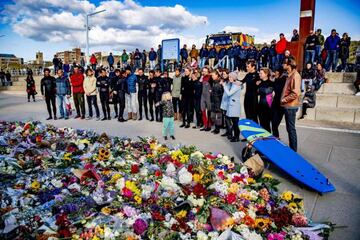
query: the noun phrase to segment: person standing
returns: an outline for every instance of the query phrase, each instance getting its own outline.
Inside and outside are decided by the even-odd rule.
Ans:
[[[171,93],[169,92],[164,92],[162,96],[162,100],[158,103],[156,103],[162,107],[163,117],[163,121],[162,134],[165,140],[167,140],[167,135],[169,134],[171,139],[175,141],[174,132],[174,111],[173,106]]]
[[[157,53],[158,64],[161,66],[162,62],[162,46],[160,45],[158,45],[158,48],[156,53]]]
[[[69,61],[65,61],[65,63],[63,65],[64,76],[69,77],[70,70],[70,66],[68,62]]]
[[[64,73],[62,69],[58,69],[56,81],[56,94],[58,103],[58,107],[60,112],[60,118],[58,119],[68,119],[68,112],[66,108],[66,98],[70,98],[71,93],[71,89],[70,84],[68,77],[64,75]]]
[[[240,50],[239,48],[239,70],[241,71],[245,71],[246,69],[246,63],[247,55],[247,51],[244,46],[241,46]]]
[[[257,114],[258,102],[257,87],[256,83],[259,79],[259,75],[256,71],[256,64],[254,60],[249,60],[246,65],[247,72],[248,72],[245,77],[241,82],[246,84],[246,89],[244,101],[244,106],[245,114],[247,119],[250,119],[257,123],[258,123],[258,118]]]
[[[116,74],[113,68],[110,68],[109,75],[108,75],[110,82],[110,94],[109,101],[114,107],[115,115],[114,117],[115,119],[118,118],[118,97],[116,91],[114,89],[116,79],[115,79],[117,75]]]
[[[148,81],[148,77],[144,75],[144,70],[141,68],[139,68],[138,71],[137,79],[138,89],[138,93],[139,113],[139,119],[137,120],[142,120],[143,117],[142,112],[144,106],[145,116],[148,121],[149,119],[148,115],[147,98],[148,100],[147,93],[149,83]]]
[[[30,102],[30,97],[32,96],[34,103],[35,101],[36,89],[35,82],[34,80],[32,71],[28,73],[26,79],[25,78],[26,84],[26,90],[27,94],[28,102]]]
[[[260,51],[259,58],[260,66],[263,67],[268,67],[269,57],[269,49],[266,43],[264,43],[264,44]]]
[[[181,64],[185,64],[187,63],[188,55],[187,46],[188,45],[184,44],[182,49],[180,50]]]
[[[83,86],[87,101],[88,105],[88,107],[89,115],[87,119],[91,119],[93,116],[93,111],[92,106],[94,106],[97,120],[100,120],[100,114],[97,102],[97,92],[98,94],[97,87],[97,80],[92,69],[88,68],[85,73],[86,73],[86,77],[85,77]]]
[[[94,71],[96,70],[97,63],[97,59],[93,53],[90,58],[90,62],[91,66]]]
[[[115,72],[114,84],[115,84],[113,88],[114,89],[113,93],[118,97],[119,108],[118,121],[120,122],[124,122],[126,121],[123,116],[124,114],[125,104],[126,98],[126,94],[128,94],[126,78],[126,72],[127,71],[123,70],[116,69]]]
[[[131,67],[129,66],[127,66],[125,70],[126,70],[126,81],[128,85],[127,104],[129,105],[127,106],[128,112],[128,119],[131,119],[136,120],[137,118],[136,97],[137,99],[136,92],[136,84],[137,78],[135,74],[131,72]]]
[[[125,49],[124,49],[122,54],[121,57],[121,67],[124,68],[127,66],[128,61],[129,57],[128,54],[127,54]]]
[[[284,58],[286,49],[287,41],[283,33],[280,33],[279,37],[280,37],[279,41],[276,44],[275,49],[277,54],[276,59],[277,57],[277,64],[276,68],[282,65]]]
[[[46,102],[48,112],[49,116],[46,120],[48,120],[52,119],[52,116],[54,116],[54,120],[57,120],[56,111],[56,81],[54,77],[50,75],[50,69],[45,67],[44,72],[44,76],[41,80],[41,91],[42,95]],[[52,114],[53,111],[53,115]]]
[[[227,52],[226,48],[221,48],[219,51],[217,56],[218,62],[217,64],[222,68],[226,68],[225,67],[228,69],[227,65],[229,64],[227,63],[225,58],[224,58],[227,54],[228,56],[228,50]]]
[[[171,94],[173,82],[173,79],[169,77],[169,73],[166,69],[163,73],[163,92],[170,92]]]
[[[203,44],[201,49],[200,50],[200,60],[199,67],[202,68],[205,66],[207,58],[208,58],[209,54],[209,52],[205,44]]]
[[[312,29],[311,31],[310,29],[310,35],[306,38],[305,45],[305,61],[306,63],[311,62],[313,65],[316,58],[316,46],[320,44],[317,36]]]
[[[136,48],[135,52],[133,56],[134,59],[135,69],[137,69],[141,67],[141,63],[142,55],[139,50],[139,49]]]
[[[109,68],[113,68],[114,62],[114,58],[111,52],[110,53],[107,58],[107,61],[109,65]]]
[[[103,113],[103,118],[100,120],[102,121],[107,120],[111,120],[110,114],[109,97],[110,93],[109,90],[110,84],[110,80],[108,77],[105,69],[101,69],[100,72],[100,76],[97,78],[96,85],[98,87],[100,95],[100,99],[102,107]]]
[[[273,136],[279,138],[279,132],[278,128],[282,120],[284,114],[284,110],[282,106],[281,105],[281,96],[286,80],[287,77],[282,66],[275,71],[275,77],[273,86],[274,90],[274,94],[273,101],[271,107],[272,119],[271,123]]]
[[[217,56],[217,52],[215,46],[212,46],[209,51],[209,65],[210,69],[213,69],[214,68],[215,60]]]
[[[160,69],[156,69],[155,72],[155,77],[154,79],[156,83],[155,92],[155,118],[157,122],[161,122],[162,120],[162,108],[158,103],[161,101],[162,95],[164,91],[164,80],[165,79],[161,78],[161,71]]]
[[[349,51],[351,40],[347,33],[344,33],[340,41],[339,53],[339,57],[341,60],[341,70],[345,72],[347,64],[347,61],[349,57]]]
[[[149,110],[151,118],[150,121],[154,121],[154,108],[156,92],[156,82],[154,76],[155,73],[154,70],[150,70],[149,72],[148,83],[149,81],[148,92]]]
[[[142,56],[141,61],[142,59],[142,68],[145,69],[147,60],[147,54],[145,50],[143,50],[142,54],[141,58]]]
[[[299,41],[299,34],[297,29],[294,29],[293,31],[293,35],[291,39],[291,42],[298,41]]]
[[[229,64],[228,62],[229,69],[231,72],[234,71],[235,67],[235,44],[234,44],[227,49],[229,60]]]
[[[211,129],[211,99],[210,97],[212,89],[212,81],[211,76],[209,73],[209,69],[205,66],[202,70],[202,75],[200,79],[200,81],[202,84],[201,106],[202,118],[203,128],[200,129],[200,131],[210,131]]]
[[[194,101],[194,88],[193,81],[191,81],[190,76],[191,72],[190,68],[185,68],[184,73],[184,75],[181,80],[181,98],[183,105],[182,112],[183,122],[180,126],[182,129],[182,127],[189,128],[191,123],[193,119]]]
[[[261,68],[259,73],[260,81],[257,81],[258,89],[259,98],[258,113],[259,118],[261,127],[262,127],[266,130],[271,133],[271,124],[272,114],[271,109],[273,98],[273,83],[270,79],[270,70],[267,68]]]
[[[199,56],[199,52],[196,48],[196,45],[194,44],[193,43],[192,48],[190,52],[190,54],[189,54],[191,59],[195,59],[197,61]]]
[[[220,134],[220,129],[222,125],[222,113],[221,104],[223,93],[224,91],[222,86],[220,83],[220,75],[217,70],[213,70],[211,76],[213,83],[212,89],[210,94],[211,102],[211,121],[215,124],[215,129],[211,132],[215,134]]]
[[[274,38],[271,42],[271,45],[269,49],[269,54],[270,68],[273,72],[274,71],[277,69],[276,57],[277,55],[275,47],[276,49],[276,41]]]
[[[330,71],[330,68],[332,68],[332,72],[335,72],[336,70],[338,59],[338,52],[340,45],[340,39],[335,29],[332,29],[331,34],[328,38],[327,36],[324,46],[324,47],[327,52],[327,56],[325,65],[326,71]]]
[[[229,97],[225,94],[224,93],[221,100],[221,104],[220,108],[222,109],[222,117],[223,115],[222,125],[225,126],[226,131],[220,136],[229,138],[230,140],[232,137],[232,126],[230,118],[227,115],[226,117],[226,113],[228,108],[229,101]],[[221,73],[221,84],[223,87],[224,88],[229,81],[229,76],[228,78],[229,73],[228,70],[226,70]]]
[[[74,66],[74,72],[71,76],[70,78],[72,87],[72,91],[73,95],[74,103],[76,110],[77,114],[74,119],[76,119],[81,117],[81,119],[85,119],[85,110],[84,91],[83,84],[84,80],[84,76],[82,72],[80,72],[78,66]]]
[[[59,59],[56,54],[55,56],[54,54],[54,57],[52,61],[53,63],[55,73],[57,73],[57,71],[59,67]]]
[[[156,65],[157,54],[154,50],[154,48],[151,48],[150,52],[149,53],[150,70],[154,70],[154,69]]]
[[[237,73],[232,71],[229,75],[229,82],[225,84],[225,82],[222,83],[224,88],[224,93],[228,98],[228,104],[226,112],[226,116],[230,119],[232,126],[231,132],[230,134],[232,137],[230,141],[232,142],[236,142],[240,141],[240,131],[238,126],[238,122],[240,117],[241,111],[241,104],[240,100],[241,94],[241,84],[237,79]]]
[[[173,78],[172,94],[172,98],[174,113],[174,120],[181,120],[181,118],[180,114],[182,111],[181,106],[182,108],[181,99],[180,101],[181,85],[181,81],[180,68],[176,68],[175,71],[175,75]]]
[[[316,32],[316,36],[317,36],[319,41],[318,44],[317,46],[316,44],[316,59],[317,63],[321,63],[323,64],[321,57],[321,51],[325,41],[324,37],[321,33],[322,31],[321,29],[317,29]]]
[[[194,72],[192,72],[191,75],[191,80],[193,81],[194,93],[194,108],[196,119],[196,125],[193,126],[194,129],[199,128],[203,126],[202,114],[201,110],[201,106],[202,88],[203,90],[202,82],[199,81],[198,73]]]
[[[297,135],[295,125],[296,113],[300,104],[299,98],[300,96],[301,75],[297,72],[296,67],[297,66],[296,62],[293,58],[289,58],[284,65],[287,72],[288,72],[288,76],[282,93],[281,100],[281,106],[284,107],[285,121],[289,139],[289,145],[296,153],[297,149]]]

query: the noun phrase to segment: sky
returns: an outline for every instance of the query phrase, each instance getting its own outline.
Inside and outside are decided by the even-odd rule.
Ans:
[[[101,51],[118,53],[124,49],[131,51],[136,48],[149,50],[150,47],[156,47],[163,39],[180,38],[180,43],[190,45],[194,43],[198,46],[204,42],[207,34],[216,33],[224,30],[231,31],[239,31],[254,35],[256,43],[270,42],[273,38],[277,39],[280,32],[284,33],[289,40],[292,32],[299,24],[300,0],[254,0],[250,1],[238,0],[216,1],[204,0],[168,1],[152,0],[52,0],[0,0],[0,36],[5,34],[0,39],[0,53],[10,53],[22,58],[26,61],[35,59],[35,51],[43,51],[45,60],[51,60],[55,52],[80,47],[85,51],[85,13],[106,9],[106,11],[90,18],[90,52]],[[334,28],[341,34],[346,31],[354,40],[360,40],[360,0],[317,0],[315,14],[315,28],[321,28],[325,36],[329,35],[331,29]]]

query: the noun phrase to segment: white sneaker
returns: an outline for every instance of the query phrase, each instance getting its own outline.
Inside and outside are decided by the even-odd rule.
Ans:
[[[355,96],[360,96],[360,91],[356,93]]]

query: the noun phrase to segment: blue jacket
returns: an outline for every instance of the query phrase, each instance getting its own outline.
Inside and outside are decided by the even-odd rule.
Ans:
[[[334,37],[330,35],[331,36],[327,37],[325,42],[324,47],[326,50],[337,50],[339,49],[340,41],[340,37],[337,35]]]
[[[188,58],[188,54],[187,49],[182,48],[180,51],[180,56],[181,56],[186,59]]]
[[[224,88],[224,93],[228,98],[228,104],[226,112],[226,116],[231,117],[240,117],[241,111],[241,103],[240,99],[241,95],[241,86],[239,86],[233,83],[227,83]]]
[[[246,49],[240,48],[239,53],[240,60],[241,59],[246,59],[247,57],[248,52],[247,51]]]
[[[150,51],[149,54],[149,61],[155,61],[157,58],[157,53],[154,51]]]
[[[107,60],[110,65],[114,64],[114,57],[111,55],[110,54],[107,58]]]
[[[232,47],[231,47],[227,49],[227,51],[229,58],[234,58],[235,57],[234,50],[236,50]]]
[[[234,45],[233,50],[234,57],[238,57],[239,55],[240,50],[240,46],[235,46]]]
[[[61,77],[60,79],[60,77],[56,78],[56,94],[59,95],[71,95],[71,91],[69,79],[65,76]]]
[[[222,59],[226,54],[227,56],[227,50],[224,48],[220,49],[220,50],[218,54],[218,58],[219,60]]]
[[[136,75],[132,73],[132,74],[129,75],[126,79],[126,81],[128,85],[128,89],[129,93],[136,93],[136,87],[137,77]]]
[[[207,58],[209,56],[209,52],[207,48],[201,48],[200,51],[199,56],[200,54],[200,58]]]
[[[248,52],[248,56],[247,54],[248,59],[252,59],[257,60],[258,58],[258,52],[254,47],[253,49],[249,49]]]
[[[228,110],[229,98],[229,97],[224,91],[223,94],[220,107],[222,110],[226,111]],[[227,87],[228,89],[228,84],[230,83],[225,83],[227,84],[223,87],[225,88]]]
[[[209,52],[209,58],[216,58],[217,54],[217,53],[215,48],[211,48]]]

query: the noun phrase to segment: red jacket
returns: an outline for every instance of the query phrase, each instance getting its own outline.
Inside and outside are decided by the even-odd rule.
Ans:
[[[91,56],[90,61],[91,64],[97,64],[97,60],[95,56]]]
[[[287,41],[284,37],[283,39],[280,39],[276,44],[275,49],[277,54],[284,54],[284,53],[286,49]]]
[[[81,73],[74,74],[76,73],[72,74],[70,78],[73,91],[73,93],[84,93],[83,83],[84,81],[84,75]]]

